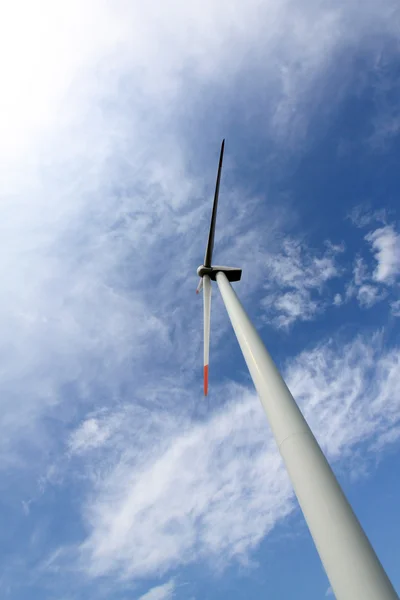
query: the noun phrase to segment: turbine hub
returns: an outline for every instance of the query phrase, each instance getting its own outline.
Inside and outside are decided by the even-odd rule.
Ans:
[[[205,267],[204,265],[200,265],[197,270],[197,273],[199,277],[203,277],[205,275],[211,275],[211,274],[213,270],[211,267]]]

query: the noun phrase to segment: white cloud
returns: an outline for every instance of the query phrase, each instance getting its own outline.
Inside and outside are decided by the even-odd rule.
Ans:
[[[391,303],[391,309],[392,315],[396,317],[400,317],[400,300],[396,300]]]
[[[383,208],[377,210],[373,210],[365,204],[361,204],[354,207],[350,212],[347,217],[355,226],[359,228],[363,228],[372,223],[380,223],[386,225],[389,216],[387,209]]]
[[[390,296],[389,285],[394,283],[397,275],[400,271],[400,237],[396,232],[393,225],[386,225],[367,234],[364,239],[370,244],[378,265],[373,272],[368,267],[366,260],[360,256],[356,256],[353,268],[353,278],[346,286],[345,299],[356,298],[362,308],[369,308],[375,304]],[[354,212],[352,219],[356,225],[363,227],[372,222],[380,219],[378,213],[363,213],[360,209]],[[386,214],[381,217],[386,218]]]
[[[387,225],[368,234],[365,239],[371,244],[376,260],[378,264],[373,274],[374,280],[378,282],[392,283],[400,272],[400,236],[395,230],[393,225]]]
[[[155,587],[150,590],[145,594],[140,597],[139,600],[172,600],[176,586],[174,581],[170,579],[170,581],[160,586]]]
[[[383,55],[377,58],[376,71],[377,78],[374,84],[373,99],[374,105],[378,108],[372,118],[372,132],[368,141],[375,152],[388,150],[392,141],[396,139],[400,130],[400,114],[398,104],[391,102],[391,98],[396,97],[399,92],[399,83],[397,79],[389,86],[386,74],[387,65],[385,56]]]
[[[380,452],[387,446],[395,444],[400,440],[400,426],[398,425],[393,427],[386,432],[381,433],[376,441],[373,445],[372,448],[374,452]]]
[[[328,246],[324,254],[318,255],[303,244],[294,240],[286,239],[279,248],[279,253],[269,255],[264,261],[266,265],[266,287],[268,294],[261,303],[267,311],[266,320],[280,327],[288,327],[297,320],[305,321],[310,320],[325,307],[325,302],[320,297],[325,285],[330,279],[339,276],[340,270],[336,262],[336,254],[342,251],[341,247]]]
[[[98,420],[94,418],[89,418],[85,421],[84,421],[78,429],[74,431],[70,438],[69,445],[70,450],[74,453],[84,452],[89,449],[103,445],[110,435],[110,431],[109,428],[102,428],[99,424]]]
[[[398,378],[400,366],[400,350],[395,348],[385,352],[382,347],[381,336],[377,334],[371,338],[356,338],[351,344],[342,344],[338,341],[319,346],[312,350],[301,353],[290,366],[287,372],[288,384],[299,404],[303,406],[305,414],[323,447],[331,457],[337,457],[355,444],[362,442],[370,444],[380,436],[385,435],[397,426],[399,417],[400,397],[400,379]]]
[[[231,388],[224,393],[234,398],[240,398],[240,402],[230,403],[226,410],[218,411],[203,424],[192,425],[189,421],[169,425],[167,429],[162,421],[156,426],[160,428],[157,435],[152,425],[152,434],[163,441],[163,452],[156,452],[151,448],[153,437],[143,438],[140,445],[129,452],[126,445],[121,458],[97,489],[93,504],[87,505],[86,516],[92,532],[81,548],[81,557],[92,575],[121,571],[127,576],[139,576],[165,571],[177,564],[187,563],[200,558],[211,559],[217,564],[243,555],[260,541],[265,533],[273,526],[277,516],[283,516],[291,510],[292,504],[289,486],[269,436],[260,406],[255,396],[240,389]]]
[[[89,534],[80,549],[79,561],[92,577],[112,573],[134,578],[154,575],[193,561],[206,560],[216,566],[232,560],[247,560],[248,555],[275,525],[293,511],[294,503],[291,489],[258,400],[253,393],[239,387],[226,387],[217,392],[229,399],[226,405],[216,410],[202,423],[194,423],[185,418],[176,423],[171,421],[166,425],[162,417],[153,425],[151,412],[143,422],[148,424],[139,441],[132,438],[133,416],[124,412],[124,429],[119,432],[119,451],[104,465],[106,450],[95,459],[88,454],[84,464],[90,473],[95,469],[98,474],[84,512]],[[371,452],[381,451],[398,439],[400,407],[400,349],[382,350],[380,333],[370,338],[359,337],[346,344],[329,341],[299,355],[288,367],[286,377],[289,386],[302,408],[327,455],[341,467],[340,459],[348,477],[357,475],[361,465],[349,459],[350,453],[367,461]],[[154,448],[155,440],[162,440],[162,446]]]
[[[337,293],[338,294],[335,294],[333,302],[335,306],[340,306],[343,302],[343,298],[341,294]]]
[[[358,256],[356,258],[353,270],[354,278],[354,282],[356,286],[360,286],[368,277],[368,273],[367,266],[362,258]]]
[[[385,291],[380,291],[378,287],[373,285],[367,284],[362,284],[357,290],[357,298],[359,302],[361,307],[365,308],[369,308],[381,300],[385,297]]]

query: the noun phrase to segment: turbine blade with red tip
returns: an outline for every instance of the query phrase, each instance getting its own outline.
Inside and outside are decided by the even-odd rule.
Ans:
[[[211,281],[209,276],[205,275],[203,278],[203,300],[204,304],[203,308],[204,312],[204,395],[207,396],[208,394],[208,378],[209,356],[210,334],[210,323],[211,301]]]
[[[196,294],[199,294],[202,289],[203,285],[203,278],[200,278],[199,283],[196,290]]]

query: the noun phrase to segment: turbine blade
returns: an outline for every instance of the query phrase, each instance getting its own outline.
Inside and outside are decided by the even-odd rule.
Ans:
[[[211,281],[209,276],[205,275],[203,278],[203,282],[204,322],[204,395],[207,396],[208,394],[208,376],[209,356],[210,334],[210,324],[211,302]]]
[[[211,221],[209,234],[205,256],[204,262],[204,266],[208,267],[212,267],[212,258],[214,243],[215,230],[217,211],[219,192],[221,175],[223,159],[224,149],[225,140],[223,140],[221,146],[218,170],[213,205]]]
[[[200,278],[199,283],[196,290],[196,294],[199,294],[203,287],[203,278]]]

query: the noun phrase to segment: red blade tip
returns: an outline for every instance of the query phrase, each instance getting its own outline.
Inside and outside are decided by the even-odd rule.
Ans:
[[[208,394],[208,365],[205,365],[204,368],[204,395],[207,396]]]

